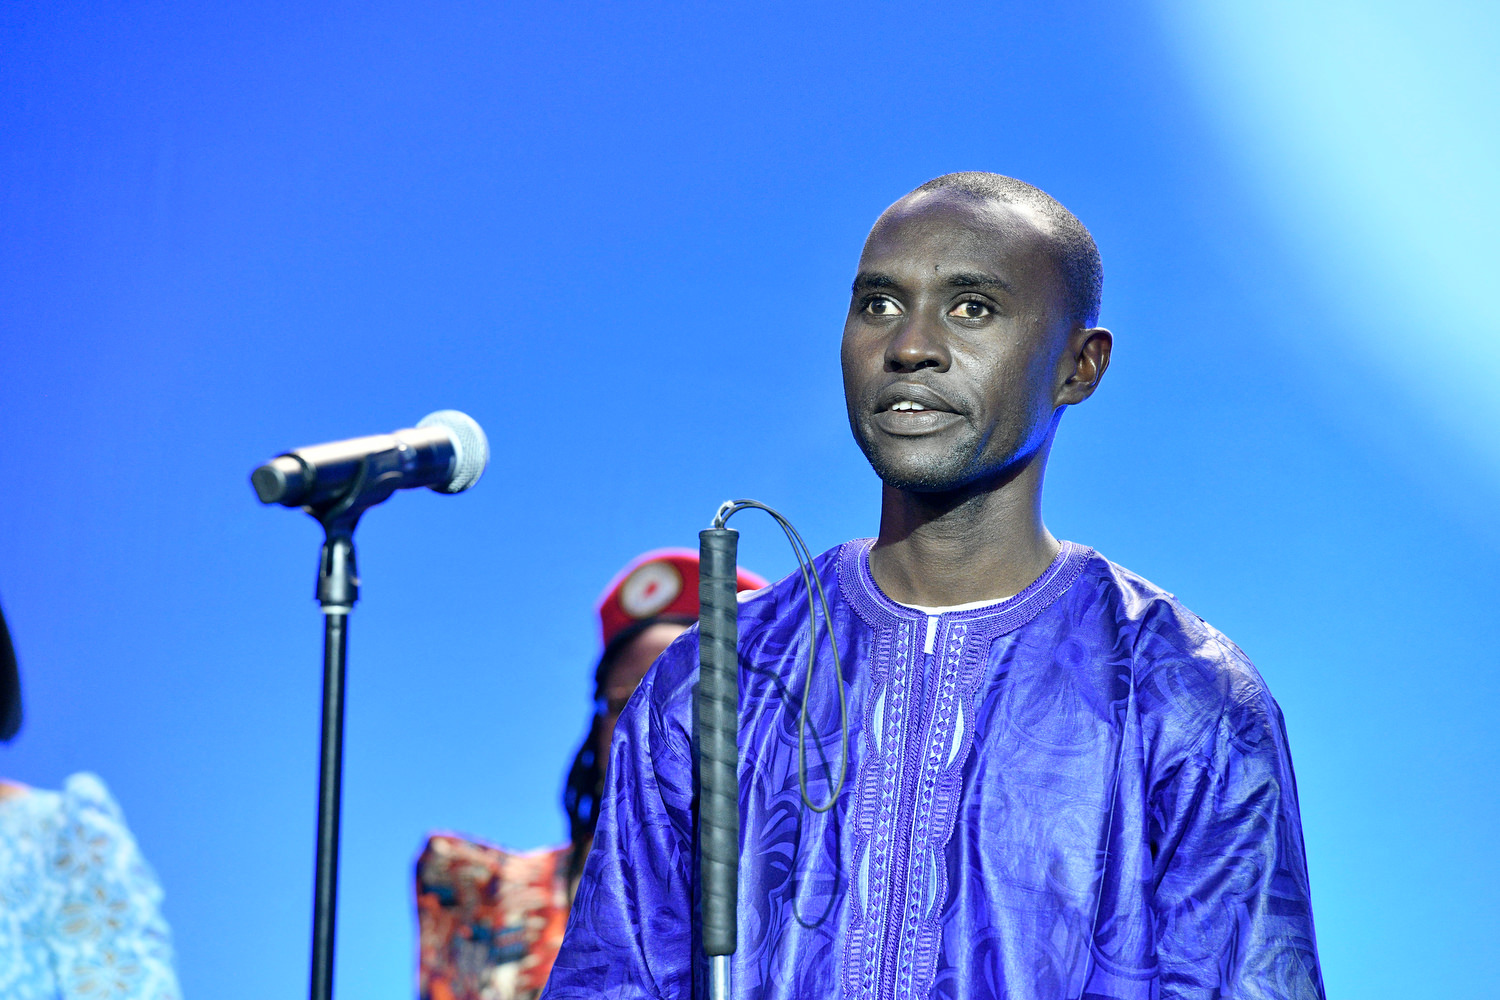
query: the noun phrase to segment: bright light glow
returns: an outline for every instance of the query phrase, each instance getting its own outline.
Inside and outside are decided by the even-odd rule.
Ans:
[[[1500,205],[1495,173],[1500,154],[1500,7],[1473,3],[1402,4],[1340,2],[1336,0],[1233,0],[1209,5],[1168,0],[1163,5],[1172,36],[1252,190],[1258,188],[1310,281],[1323,287],[1349,312],[1337,332],[1370,348],[1416,403],[1483,455],[1487,463],[1500,465],[1500,441],[1491,430],[1500,418],[1494,374],[1500,367],[1500,328],[1494,314]]]

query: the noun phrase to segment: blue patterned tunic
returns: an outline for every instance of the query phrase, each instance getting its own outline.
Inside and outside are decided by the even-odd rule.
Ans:
[[[732,961],[734,995],[741,998],[1108,1000],[1322,998],[1295,784],[1282,718],[1262,679],[1238,648],[1160,589],[1081,546],[1066,543],[1050,568],[1023,593],[997,604],[933,615],[889,601],[870,578],[866,540],[848,543],[817,559],[844,665],[850,708],[850,776],[834,809],[822,815],[804,807],[799,793],[797,731],[809,635],[805,589],[798,574],[742,599],[740,614],[741,705],[739,949]],[[598,833],[545,998],[684,998],[693,995],[694,770],[691,739],[697,648],[692,629],[661,656],[619,721]],[[839,771],[838,696],[825,643],[811,684],[807,771],[812,800],[825,802]]]
[[[162,893],[103,783],[90,773],[70,776],[62,793],[26,789],[0,798],[0,996],[8,1000],[178,1000],[180,995],[172,966],[168,929],[159,911]]]

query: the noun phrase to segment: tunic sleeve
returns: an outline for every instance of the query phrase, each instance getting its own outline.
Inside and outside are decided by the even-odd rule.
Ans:
[[[1304,849],[1294,780],[1281,713],[1262,685],[1242,685],[1201,747],[1189,755],[1156,796],[1153,841],[1155,890],[1153,904],[1162,999],[1234,997],[1238,1000],[1321,1000],[1324,996],[1315,943]]]
[[[88,773],[69,777],[62,796],[62,822],[49,876],[62,890],[48,939],[61,997],[69,1000],[116,996],[133,1000],[179,1000],[180,993],[173,969],[168,928],[160,912],[162,891],[126,826],[121,811],[98,778]]]
[[[621,715],[612,744],[605,792],[595,839],[576,894],[563,943],[542,1000],[637,1000],[689,1000],[692,993],[691,801],[693,782],[690,747],[680,698],[663,697],[664,684],[696,655],[693,647],[679,639],[654,666]]]

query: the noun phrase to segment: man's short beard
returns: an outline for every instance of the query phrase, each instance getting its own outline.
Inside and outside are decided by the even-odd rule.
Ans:
[[[956,491],[970,484],[974,478],[972,464],[961,450],[956,449],[932,458],[897,464],[870,447],[861,436],[857,442],[873,469],[885,485],[900,491],[922,493],[944,493]]]

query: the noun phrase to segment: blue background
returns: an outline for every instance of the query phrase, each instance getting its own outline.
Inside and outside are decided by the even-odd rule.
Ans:
[[[403,494],[367,517],[358,537],[365,588],[352,627],[339,989],[344,997],[399,998],[415,994],[410,865],[426,831],[443,827],[522,847],[561,840],[560,779],[587,718],[597,591],[638,550],[692,541],[721,498],[750,494],[784,509],[817,550],[876,529],[877,483],[847,435],[836,349],[859,243],[881,208],[926,178],[958,168],[1005,171],[1051,191],[1093,228],[1107,267],[1103,322],[1117,332],[1114,364],[1098,396],[1066,417],[1050,468],[1048,523],[1167,587],[1247,649],[1283,705],[1296,754],[1322,955],[1334,997],[1482,996],[1499,934],[1496,595],[1500,331],[1494,317],[1499,23],[1493,5],[1184,0],[1180,3],[939,4],[97,4],[13,2],[0,6],[0,585],[22,660],[29,716],[0,773],[49,788],[80,768],[104,775],[165,886],[187,994],[224,1000],[300,995],[307,985],[321,622],[311,596],[319,531],[300,513],[258,506],[245,479],[255,463],[292,446],[397,428],[443,406],[468,410],[488,429],[495,459],[471,494]],[[778,532],[745,516],[744,564],[778,577],[793,568]]]

